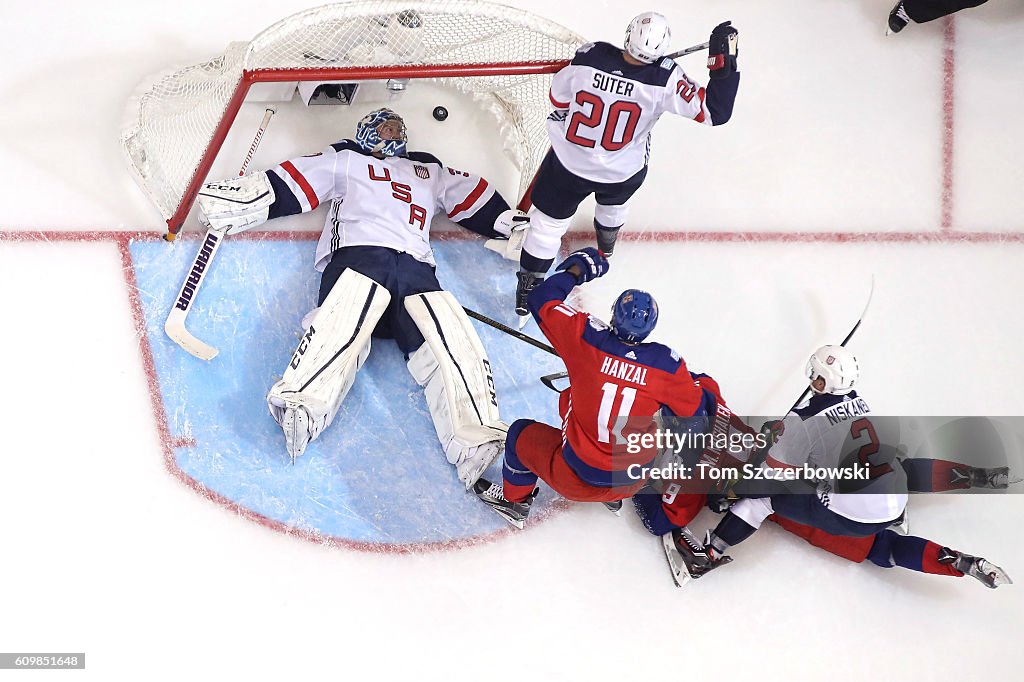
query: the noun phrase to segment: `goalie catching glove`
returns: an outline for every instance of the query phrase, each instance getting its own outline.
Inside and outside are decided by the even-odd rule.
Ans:
[[[198,195],[199,219],[206,228],[233,234],[260,225],[268,220],[270,207],[275,202],[275,194],[265,171],[237,178],[221,181],[204,183]]]
[[[521,211],[511,209],[505,211],[499,215],[494,224],[494,230],[507,237],[490,239],[485,242],[485,247],[514,262],[519,262],[520,256],[530,223],[530,217]]]

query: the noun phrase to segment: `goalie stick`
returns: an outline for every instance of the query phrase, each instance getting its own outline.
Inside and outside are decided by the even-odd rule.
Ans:
[[[192,304],[217,252],[226,236],[227,229],[211,229],[206,232],[199,250],[180,289],[164,325],[165,333],[178,345],[193,356],[206,361],[215,358],[219,351],[192,335],[184,325]],[[247,167],[258,147],[271,118],[276,111],[268,107],[238,173],[240,177],[244,175]],[[173,235],[169,235],[164,238],[173,241]]]

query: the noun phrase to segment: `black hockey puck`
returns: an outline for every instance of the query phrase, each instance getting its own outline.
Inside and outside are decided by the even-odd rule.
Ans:
[[[446,120],[449,114],[448,110],[443,106],[436,106],[433,110],[432,114],[436,121],[442,121]]]

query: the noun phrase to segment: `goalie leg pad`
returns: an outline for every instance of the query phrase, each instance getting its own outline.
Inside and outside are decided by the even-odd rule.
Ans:
[[[210,228],[233,234],[266,222],[269,216],[269,210],[275,199],[275,193],[265,172],[260,172],[238,178],[205,183],[198,194],[199,216],[202,223]]]
[[[316,438],[332,421],[370,350],[370,340],[374,327],[389,305],[392,296],[383,286],[350,268],[343,273],[312,320],[282,377],[272,388],[267,396],[270,413],[284,430],[288,452],[293,459],[301,455],[310,441]]]
[[[424,389],[427,402],[437,434],[449,462],[455,465],[460,478],[469,490],[486,469],[502,452],[508,426],[500,420],[496,391],[489,361],[481,343],[467,316],[453,295],[445,290],[407,296],[404,301],[406,309],[425,339],[425,343],[409,357],[408,370]]]

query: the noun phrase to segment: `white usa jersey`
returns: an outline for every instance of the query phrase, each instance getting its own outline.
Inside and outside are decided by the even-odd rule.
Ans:
[[[268,171],[276,196],[270,218],[314,210],[322,203],[331,202],[324,229],[317,246],[315,269],[322,272],[337,249],[350,246],[379,246],[406,253],[423,262],[435,265],[428,238],[432,219],[442,211],[454,222],[485,218],[486,229],[469,228],[488,234],[496,213],[508,206],[484,178],[445,167],[432,155],[411,151],[408,156],[377,158],[364,152],[352,140],[343,140],[319,153],[286,161]]]
[[[570,64],[554,75],[549,96],[555,110],[548,119],[548,131],[553,151],[563,166],[575,175],[597,182],[620,182],[634,175],[645,167],[649,152],[649,136],[658,119],[667,111],[707,125],[715,125],[706,101],[706,90],[688,77],[672,59],[664,58],[652,64],[632,65],[624,60],[621,49],[608,43],[598,42],[581,46]]]
[[[776,468],[801,467],[806,463],[810,467],[832,468],[854,463],[868,478],[852,486],[858,493],[838,493],[828,484],[819,484],[817,492],[820,501],[833,512],[852,520],[865,523],[875,523],[894,520],[903,512],[907,502],[906,474],[902,466],[886,458],[882,449],[884,445],[875,429],[880,420],[872,421],[870,408],[864,399],[853,392],[847,395],[816,394],[788,414],[783,421],[783,431],[777,443],[771,447],[765,462],[765,467]]]

